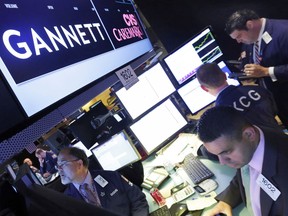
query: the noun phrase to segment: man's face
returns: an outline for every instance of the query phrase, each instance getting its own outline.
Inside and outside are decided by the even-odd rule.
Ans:
[[[236,40],[238,43],[251,44],[252,44],[257,41],[258,36],[254,34],[252,30],[234,30],[230,35],[231,38]]]
[[[254,153],[254,148],[251,142],[247,139],[243,138],[239,141],[223,135],[212,142],[204,143],[204,145],[210,153],[217,155],[221,164],[229,166],[233,168],[240,168],[245,165],[249,163]]]
[[[81,169],[83,169],[83,167],[82,163],[80,163],[81,160],[78,159],[73,156],[64,153],[60,153],[58,156],[57,160],[58,170],[61,180],[62,184],[67,185],[65,184],[73,183],[77,182],[78,179],[80,174]]]

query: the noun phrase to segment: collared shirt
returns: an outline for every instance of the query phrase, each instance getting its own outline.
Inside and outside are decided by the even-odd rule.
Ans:
[[[261,28],[258,39],[259,45],[259,50],[261,50],[261,46],[262,38],[266,24],[266,18],[263,18],[263,20]],[[273,82],[277,81],[277,79],[274,73],[274,67],[269,67],[268,69],[269,75]],[[255,55],[254,58],[255,60]]]
[[[226,89],[229,85],[226,86],[222,89],[220,90],[216,96],[216,99],[218,97],[220,93]]]
[[[93,191],[94,186],[93,185],[93,180],[91,175],[89,171],[88,172],[84,180],[81,184],[73,183],[73,184],[79,192],[80,185],[85,184],[83,183],[87,183],[88,184],[90,189]]]
[[[252,158],[248,165],[249,165],[250,169],[249,168],[250,176],[250,191],[251,203],[253,211],[255,216],[261,216],[260,196],[260,187],[257,183],[256,180],[261,172],[262,172],[262,168],[264,156],[265,143],[264,139],[264,135],[261,129],[257,127],[260,133],[260,141],[255,152],[254,153]]]

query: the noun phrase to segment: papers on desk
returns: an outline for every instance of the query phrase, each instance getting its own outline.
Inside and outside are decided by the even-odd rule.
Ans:
[[[218,202],[215,199],[216,195],[216,191],[215,193],[214,191],[209,194],[205,196],[196,198],[189,200],[186,201],[187,207],[189,211],[191,211],[200,210],[208,207]]]
[[[175,160],[172,162],[177,163],[178,163],[183,161],[186,155],[192,152],[195,156],[197,156],[197,152],[202,143],[199,139],[197,135],[188,133],[180,133],[178,137],[170,144],[166,147],[165,147],[156,153],[159,155],[163,155],[166,159],[167,158]]]

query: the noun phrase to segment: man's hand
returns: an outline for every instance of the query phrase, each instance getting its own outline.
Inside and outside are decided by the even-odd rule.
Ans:
[[[257,64],[246,64],[244,67],[244,71],[247,76],[250,76],[256,78],[264,77],[269,76],[269,72],[268,68],[262,66]]]
[[[226,215],[227,216],[232,216],[232,207],[226,203],[221,201],[219,201],[212,209],[204,213],[204,216],[214,216],[221,213]]]

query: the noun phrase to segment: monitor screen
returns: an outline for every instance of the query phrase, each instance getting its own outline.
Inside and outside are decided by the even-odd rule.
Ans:
[[[91,151],[88,149],[86,147],[81,141],[76,142],[74,145],[73,143],[73,147],[75,147],[83,150],[88,158],[92,155]]]
[[[139,81],[130,88],[128,90],[124,87],[115,93],[127,111],[134,120],[136,118],[156,104],[174,92],[175,88],[170,80],[167,75],[160,63],[158,63],[152,67],[139,76]]]
[[[108,140],[92,149],[91,150],[91,151],[95,157],[98,162],[104,170],[117,170],[128,165],[133,163],[141,159],[141,157],[131,140],[124,130],[112,136],[109,140]]]
[[[115,134],[122,130],[126,125],[125,119],[116,119],[112,113],[112,111],[109,111],[106,107],[102,102],[103,101],[99,101],[92,106],[88,112],[85,112],[78,116],[77,119],[70,124],[69,127],[76,138],[77,137],[88,149],[92,146],[97,142],[100,143],[105,141]]]
[[[204,63],[209,62],[213,62],[224,54],[222,52],[215,40],[215,36],[213,35],[211,27],[208,26],[181,46],[166,57],[165,56],[164,61],[167,65],[169,69],[179,84],[183,83],[195,74],[198,67]]]
[[[206,107],[210,104],[214,102],[216,98],[202,89],[197,79],[198,78],[195,78],[177,90],[182,99],[189,109],[192,114],[194,114]],[[240,84],[237,80],[233,79],[229,79],[228,76],[232,73],[223,61],[222,61],[218,63],[218,65],[221,69],[221,70],[225,72],[227,77],[227,81],[229,84],[238,86]]]
[[[86,0],[78,1],[72,0],[50,1],[43,1],[31,0],[27,2],[20,0],[8,0],[0,6],[0,15],[5,18],[5,22],[0,22],[0,34],[2,39],[0,43],[0,69],[3,75],[27,116],[31,116],[96,80],[151,50],[152,46],[145,31],[133,2],[129,0],[124,1],[106,0]]]
[[[175,134],[187,125],[187,122],[180,112],[170,99],[168,99],[137,121],[130,126],[130,128],[144,148],[149,155],[152,152],[157,149],[168,140]]]

